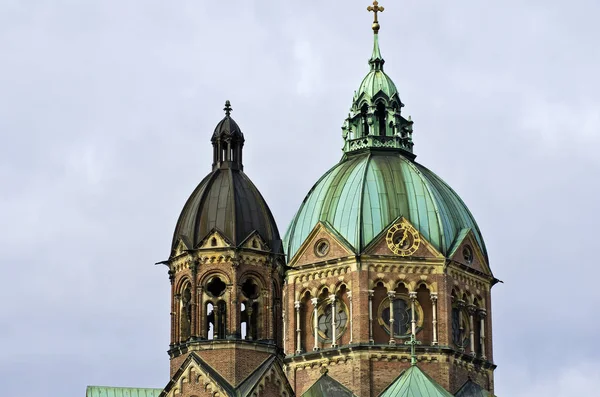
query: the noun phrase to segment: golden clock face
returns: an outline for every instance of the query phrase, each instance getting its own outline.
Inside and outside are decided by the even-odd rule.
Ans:
[[[388,247],[394,254],[401,256],[410,256],[416,252],[420,244],[420,236],[417,230],[409,224],[396,224],[389,229],[387,233],[386,239]]]

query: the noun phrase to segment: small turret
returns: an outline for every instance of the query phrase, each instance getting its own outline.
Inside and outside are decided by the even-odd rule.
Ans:
[[[242,155],[242,151],[245,140],[240,128],[234,120],[230,116],[232,110],[231,105],[229,100],[227,100],[224,107],[225,116],[217,125],[211,140],[213,147],[213,170],[227,168],[243,170]]]
[[[392,80],[383,70],[384,60],[381,54],[379,43],[379,34],[380,27],[377,16],[378,11],[383,13],[384,9],[375,0],[373,6],[369,6],[368,10],[374,12],[375,18],[372,26],[374,33],[374,43],[372,55],[369,61],[370,71],[361,83],[359,89],[355,92],[350,113],[343,125],[344,151],[346,153],[372,148],[387,150],[402,150],[408,158],[414,159],[415,157],[412,153],[413,146],[412,137],[412,121],[401,116],[401,109],[404,105],[401,101],[396,86]]]

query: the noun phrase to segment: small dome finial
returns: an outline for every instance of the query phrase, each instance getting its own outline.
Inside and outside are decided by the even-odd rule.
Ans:
[[[367,7],[367,10],[374,13],[374,20],[372,26],[372,28],[375,34],[378,34],[380,27],[378,20],[378,12],[382,12],[384,11],[384,7],[378,5],[378,1],[374,0],[376,1],[373,1],[373,5]]]
[[[233,110],[231,106],[231,104],[229,100],[226,100],[225,104],[225,108],[223,109],[225,112],[226,116],[230,116],[231,111]]]

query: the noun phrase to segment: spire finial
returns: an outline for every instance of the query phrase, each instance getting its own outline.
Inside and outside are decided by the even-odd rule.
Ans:
[[[229,100],[226,100],[225,104],[225,108],[222,110],[224,110],[227,117],[230,116],[231,111],[233,110],[231,106],[231,104]]]
[[[376,1],[373,1],[373,5],[367,7],[367,10],[374,13],[374,20],[372,26],[372,28],[375,34],[378,34],[380,27],[378,20],[378,12],[382,12],[384,11],[384,7],[378,5],[378,1],[374,0]]]
[[[421,341],[417,341],[414,333],[411,333],[411,336],[410,341],[405,342],[406,345],[410,345],[411,351],[411,366],[416,366],[417,362],[416,350],[415,346],[421,344]]]

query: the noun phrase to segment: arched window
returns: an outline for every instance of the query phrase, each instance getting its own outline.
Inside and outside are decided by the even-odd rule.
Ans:
[[[186,285],[181,294],[180,313],[180,340],[183,341],[187,340],[190,336],[191,332],[192,310],[192,299],[190,285]]]
[[[214,308],[213,304],[209,302],[206,306],[207,326],[207,339],[211,340],[216,338],[215,337],[215,317]]]
[[[209,302],[206,306],[206,325],[207,337],[209,340],[216,339],[224,339],[226,334],[226,304],[224,300],[219,300],[216,306]],[[217,276],[213,276],[206,285],[206,290],[209,296],[216,299],[222,296],[226,289],[226,284]]]
[[[413,313],[411,307],[411,302],[408,295],[397,293],[393,300],[393,316],[394,320],[393,325],[393,335],[397,338],[402,338],[409,337],[412,329],[411,324]],[[390,319],[391,315],[390,304],[390,298],[386,297],[382,302],[379,308],[379,320],[388,334],[391,334],[390,325]],[[419,332],[422,327],[423,321],[423,311],[418,301],[415,301],[415,310],[416,332]]]
[[[240,326],[241,336],[242,339],[247,339],[248,329],[247,331],[248,325],[247,315],[246,308],[246,304],[241,302],[240,307],[240,314],[241,322]]]
[[[470,340],[470,336],[469,319],[464,300],[456,298],[453,293],[453,299],[451,316],[452,322],[452,341],[461,351],[465,351],[468,348]]]
[[[379,102],[377,106],[375,114],[378,122],[379,134],[381,136],[386,136],[386,110],[385,105],[381,102]]]
[[[260,315],[258,302],[256,301],[259,296],[259,288],[256,282],[252,278],[248,278],[242,285],[241,291],[242,290],[244,301],[241,316],[242,339],[254,340],[258,339],[258,327]]]
[[[326,287],[319,297],[317,313],[318,334],[320,341],[327,343],[336,343],[346,330],[349,316],[347,307],[343,300],[336,296],[334,302],[332,303],[329,291]],[[335,337],[336,341],[333,341],[334,329],[335,326]]]
[[[368,107],[365,103],[361,108],[361,117],[362,131],[362,135],[363,137],[368,135],[369,134],[368,115]]]

